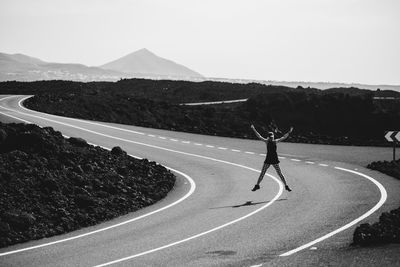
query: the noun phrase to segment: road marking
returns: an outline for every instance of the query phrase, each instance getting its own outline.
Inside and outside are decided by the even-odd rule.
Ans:
[[[380,191],[381,195],[379,202],[371,209],[361,216],[347,224],[323,236],[297,248],[289,251],[278,256],[289,256],[300,251],[316,244],[342,231],[347,229],[352,226],[358,223],[372,214],[382,206],[385,202],[387,198],[387,193],[384,187],[377,181],[371,177],[368,176],[359,172],[343,168],[337,167],[333,167],[336,169],[355,174],[363,177],[367,179],[376,185]]]
[[[206,147],[210,148],[214,148],[215,146],[210,145],[206,145]]]
[[[161,136],[160,136],[158,138],[165,140],[168,138]]]
[[[320,164],[322,163],[318,164],[319,166],[328,167],[330,165],[324,164]]]
[[[172,141],[177,142],[179,140],[170,138],[169,140]]]
[[[204,144],[198,143],[194,143],[194,145],[198,146],[202,146]]]
[[[273,199],[263,206],[246,215],[234,220],[209,230],[169,244],[121,259],[99,265],[97,266],[104,266],[124,261],[144,255],[154,252],[177,245],[202,236],[211,233],[243,220],[261,211],[274,203],[281,195],[283,191],[283,185],[277,178],[269,174],[265,174],[270,177],[278,184],[279,188],[278,192]],[[15,110],[4,108],[7,110],[33,117],[67,126],[109,138],[149,147],[171,152],[186,155],[218,162],[242,168],[259,173],[261,172],[253,168],[238,164],[222,160],[200,155],[170,149],[149,144],[134,141],[101,133],[77,126],[34,115],[25,113]],[[46,246],[63,242],[85,236],[105,230],[102,229],[110,229],[118,226],[110,226],[105,228],[77,236],[44,244],[32,247],[30,247],[14,251],[7,252],[0,254],[2,256]],[[193,191],[189,192],[194,193],[195,184],[193,184]],[[148,214],[153,214],[159,211],[157,210]],[[127,222],[124,222],[116,225],[126,224]],[[141,217],[150,215],[145,214]],[[159,210],[166,209],[165,207]],[[176,171],[171,168],[171,170]],[[183,201],[183,199],[178,201]],[[133,221],[133,219],[128,222]]]
[[[315,162],[307,161],[305,161],[305,163],[310,164],[315,164]]]
[[[281,159],[286,159],[286,157],[280,156],[277,157]]]
[[[182,143],[188,144],[192,143],[189,141],[182,141]]]
[[[266,156],[266,154],[262,153],[258,154],[261,156]]]
[[[227,150],[227,148],[223,147],[218,147],[218,149],[223,150]]]
[[[310,250],[317,250],[317,247],[311,247]]]
[[[62,118],[85,123],[104,127],[112,129],[114,129],[127,132],[141,135],[145,135],[145,133],[140,132],[122,128],[112,126],[105,124],[98,123],[75,118],[63,117],[51,114],[46,114],[46,115],[58,118]],[[33,97],[33,95],[32,95],[22,98],[18,103],[19,107],[24,110],[30,112],[32,112],[40,114],[40,112],[39,112],[25,108],[21,103],[27,99]],[[19,96],[13,95],[0,99],[3,100],[17,97]],[[157,136],[150,134],[146,134],[151,137],[155,137]],[[240,150],[236,150],[232,149],[232,151],[237,152],[241,152]],[[285,159],[286,159],[286,157],[281,156],[278,158]],[[287,156],[296,156],[294,155],[284,154]],[[184,143],[189,144],[183,141],[181,141]],[[265,157],[265,154],[261,155]]]
[[[302,160],[296,159],[292,159],[294,158],[290,159],[291,161],[300,162]]]
[[[254,155],[256,153],[252,152],[246,151],[243,153]]]

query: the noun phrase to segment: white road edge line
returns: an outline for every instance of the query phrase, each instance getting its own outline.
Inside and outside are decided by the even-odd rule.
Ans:
[[[367,179],[373,183],[379,188],[381,195],[379,202],[371,209],[361,216],[347,224],[323,236],[297,248],[289,251],[278,256],[282,257],[291,255],[305,249],[318,243],[326,239],[331,237],[336,234],[343,231],[361,221],[369,216],[379,209],[385,202],[387,198],[387,193],[383,185],[371,177],[368,176],[359,172],[339,167],[333,167],[336,169],[355,174],[363,177]]]
[[[100,266],[104,266],[134,258],[170,247],[180,244],[218,230],[243,220],[261,211],[274,203],[281,195],[283,191],[283,185],[277,178],[269,174],[266,174],[274,180],[278,184],[279,188],[278,192],[272,200],[265,205],[254,211],[244,216],[222,225],[201,233],[173,243],[128,257],[99,265]],[[13,110],[3,107],[3,108],[14,112],[49,121],[85,131],[99,135],[127,142],[172,152],[180,154],[187,155],[200,158],[235,166],[250,170],[259,173],[260,171],[246,166],[226,161],[204,156],[199,155],[165,148],[121,138],[111,136],[93,131],[66,123],[60,122],[46,118]],[[33,249],[51,245],[54,244],[59,243],[78,238],[78,236],[36,246],[13,251],[11,251],[0,254],[2,256]],[[99,229],[90,233],[96,233],[105,230]],[[110,229],[118,226],[110,226],[102,229]],[[79,236],[81,237],[91,234],[87,233]],[[25,99],[20,99],[19,104],[21,107],[21,102]],[[195,185],[194,183],[192,187],[194,192]],[[128,222],[117,224],[119,226]],[[158,212],[157,210],[150,214]],[[165,207],[159,210],[166,209]],[[102,124],[95,124],[100,126]],[[140,217],[147,216],[147,214]],[[183,199],[178,201],[182,201]]]

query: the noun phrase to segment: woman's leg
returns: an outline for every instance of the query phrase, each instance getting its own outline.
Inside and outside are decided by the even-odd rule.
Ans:
[[[259,185],[263,179],[265,174],[267,170],[270,166],[270,164],[264,162],[260,175],[257,182],[257,185]]]
[[[280,178],[286,187],[287,184],[285,178],[282,173],[280,168],[279,164],[273,164],[273,166],[275,169]]]

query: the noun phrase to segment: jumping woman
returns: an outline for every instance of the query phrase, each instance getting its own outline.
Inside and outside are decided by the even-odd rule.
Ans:
[[[254,132],[259,139],[265,142],[267,149],[267,154],[260,175],[256,184],[252,190],[253,191],[260,189],[260,184],[263,179],[266,172],[268,168],[272,165],[275,169],[280,178],[284,184],[286,190],[290,192],[291,190],[287,184],[285,178],[282,173],[279,166],[279,162],[277,152],[277,143],[282,141],[286,139],[293,130],[292,126],[289,131],[279,139],[274,139],[274,132],[269,132],[267,138],[265,138],[259,134],[253,125],[250,126]]]

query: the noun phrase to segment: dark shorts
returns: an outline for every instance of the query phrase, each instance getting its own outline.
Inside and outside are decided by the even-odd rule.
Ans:
[[[264,164],[270,164],[271,165],[278,164],[281,162],[277,159],[266,159],[264,162]]]

